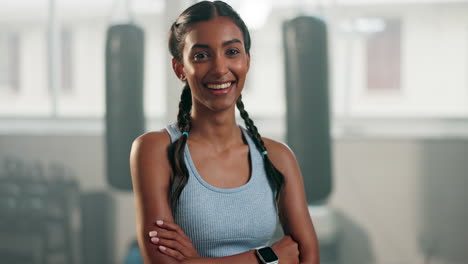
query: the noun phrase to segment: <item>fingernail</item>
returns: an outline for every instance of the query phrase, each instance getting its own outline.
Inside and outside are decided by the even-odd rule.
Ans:
[[[152,237],[151,240],[152,242],[157,243],[159,240],[160,239],[156,237]]]
[[[166,251],[166,247],[162,246],[159,246],[160,249],[164,251],[165,249]]]
[[[157,236],[157,231],[150,231],[149,234],[150,238],[151,237]]]
[[[163,221],[162,220],[158,220],[157,219],[156,224],[161,225],[163,224]]]

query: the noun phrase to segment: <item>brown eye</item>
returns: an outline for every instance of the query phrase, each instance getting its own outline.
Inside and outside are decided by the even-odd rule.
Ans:
[[[206,58],[208,58],[208,53],[204,52],[199,52],[201,53],[196,53],[193,57],[194,60],[202,60]]]
[[[233,56],[240,53],[237,49],[230,49],[226,51],[226,54],[230,56]]]

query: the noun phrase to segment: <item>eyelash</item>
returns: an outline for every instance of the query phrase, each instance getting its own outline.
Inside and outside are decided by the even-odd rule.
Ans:
[[[208,55],[206,52],[202,52],[204,53],[196,53],[193,57],[194,60],[198,60],[203,59],[209,56]],[[205,57],[201,58],[200,59],[199,55],[205,55]]]
[[[226,52],[229,53],[227,54],[231,56],[236,55],[240,53],[241,52],[235,49],[230,49]],[[230,53],[233,52],[235,53]]]
[[[199,60],[207,58],[210,55],[206,52],[199,52],[201,53],[196,53],[193,57],[194,60]],[[240,53],[241,52],[236,49],[230,49],[226,51],[226,54],[229,56],[234,56]],[[200,57],[200,55],[204,55],[204,57]]]

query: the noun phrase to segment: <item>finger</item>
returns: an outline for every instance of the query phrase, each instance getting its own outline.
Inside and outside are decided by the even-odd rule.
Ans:
[[[187,246],[180,243],[174,240],[162,239],[156,237],[152,237],[151,240],[152,244],[163,246],[177,251],[183,255],[185,257],[194,257],[198,256],[198,254],[191,244]]]
[[[191,241],[187,238],[185,237],[183,237],[176,232],[174,231],[170,231],[163,229],[162,229],[158,231],[157,237],[161,239],[162,238],[170,240],[173,240],[178,242],[182,245],[187,248],[189,248],[193,247],[193,245]]]
[[[158,244],[160,239],[156,237],[151,237],[150,241],[154,244]]]
[[[170,239],[175,240],[180,236],[177,232],[173,231],[166,230],[164,229],[160,229],[157,233],[157,237],[162,238]]]
[[[158,246],[159,251],[166,255],[170,256],[177,259],[177,260],[181,261],[185,259],[185,257],[179,252],[175,250],[168,248],[164,246]]]
[[[157,244],[177,251],[183,255],[186,256],[185,252],[189,251],[183,246],[183,245],[178,242],[174,240],[171,240],[160,238]]]
[[[188,239],[189,239],[184,232],[180,227],[180,226],[172,222],[168,221],[166,221],[158,220],[157,222],[156,220],[156,225],[158,225],[160,227],[165,229],[174,231]]]

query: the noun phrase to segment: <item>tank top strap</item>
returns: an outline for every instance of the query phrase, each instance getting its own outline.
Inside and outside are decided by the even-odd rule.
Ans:
[[[246,138],[249,148],[251,154],[252,162],[260,163],[264,162],[263,161],[260,151],[257,148],[252,138],[252,137],[248,131],[248,130],[241,126],[240,126],[245,138]]]
[[[178,127],[177,128],[177,124],[173,123],[173,124],[168,125],[167,124],[166,129],[170,136],[171,140],[172,143],[179,139],[182,135],[182,134]]]

